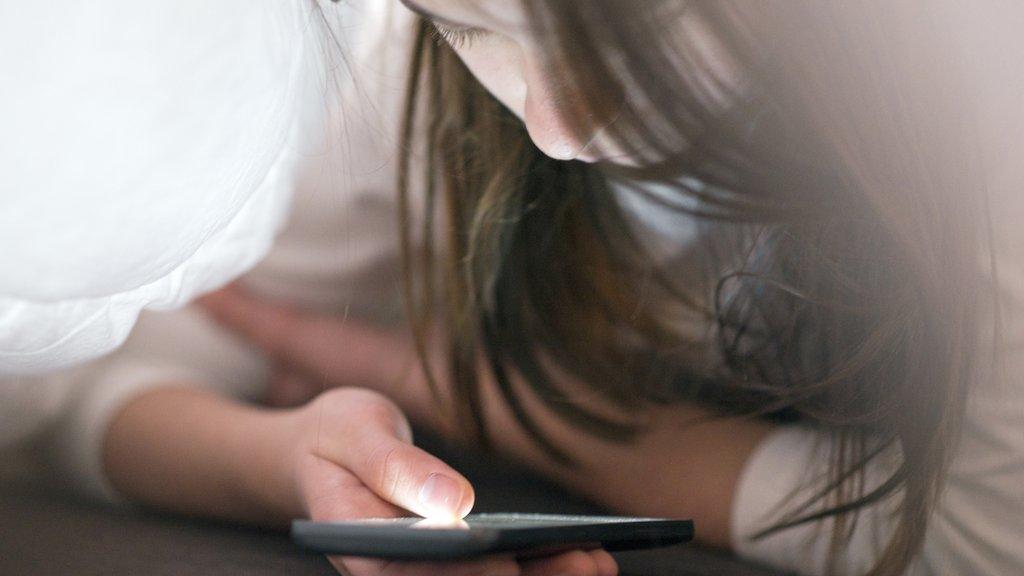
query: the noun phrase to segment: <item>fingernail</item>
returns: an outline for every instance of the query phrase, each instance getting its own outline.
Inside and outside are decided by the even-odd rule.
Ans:
[[[456,515],[460,513],[459,506],[462,500],[463,490],[461,485],[453,479],[441,474],[435,473],[430,475],[419,492],[419,501],[433,512],[442,515]]]

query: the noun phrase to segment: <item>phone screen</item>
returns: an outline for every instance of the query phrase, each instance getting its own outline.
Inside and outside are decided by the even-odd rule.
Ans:
[[[656,520],[644,518],[629,518],[598,516],[565,516],[538,514],[478,514],[470,515],[463,519],[444,519],[411,517],[401,518],[388,518],[347,521],[347,524],[367,526],[380,526],[422,529],[488,529],[501,530],[535,528],[562,527],[601,524],[621,524],[625,522],[648,522]]]

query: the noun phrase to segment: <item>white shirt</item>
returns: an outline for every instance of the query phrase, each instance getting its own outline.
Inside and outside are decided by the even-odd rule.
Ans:
[[[350,2],[331,9],[347,34],[340,35],[346,62],[331,84],[327,124],[306,123],[304,135],[312,143],[302,162],[291,219],[267,257],[243,282],[261,295],[328,313],[347,314],[386,325],[401,320],[395,193],[396,148],[406,77],[409,15],[385,2]],[[21,433],[0,427],[0,442],[7,441],[23,469],[55,469],[81,490],[115,500],[100,465],[100,446],[110,416],[138,393],[169,382],[194,383],[243,399],[259,395],[270,370],[260,355],[192,309],[175,312],[145,313],[124,347],[108,357],[45,377],[25,378],[3,384],[0,408],[13,407],[7,417]],[[1018,574],[1024,558],[1024,428],[1024,235],[1018,223],[1024,221],[1024,180],[1013,162],[1004,161],[993,167],[993,188],[1007,339],[1014,347],[1007,350],[1004,373],[974,394],[963,441],[942,502],[929,529],[923,559],[915,566],[916,574]],[[732,529],[738,552],[747,558],[807,574],[820,573],[828,541],[819,534],[799,528],[755,543],[745,537],[770,521],[774,507],[820,467],[819,450],[826,449],[824,436],[812,429],[788,426],[765,440],[747,465],[736,495]],[[866,567],[873,561],[887,530],[882,509],[867,510],[843,563],[851,567]],[[1024,141],[1024,130],[1010,129],[994,115],[991,123],[1007,134],[1001,150]],[[643,216],[643,206],[633,206]]]

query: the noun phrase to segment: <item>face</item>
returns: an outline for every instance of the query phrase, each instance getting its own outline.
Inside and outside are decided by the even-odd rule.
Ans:
[[[400,0],[410,9],[431,21],[484,87],[522,120],[535,144],[545,153],[555,159],[594,162],[600,160],[632,165],[629,158],[615,152],[615,148],[600,135],[609,124],[590,127],[589,134],[577,135],[562,119],[558,111],[566,105],[556,97],[558,85],[547,76],[540,46],[532,34],[529,20],[519,2],[507,0]]]

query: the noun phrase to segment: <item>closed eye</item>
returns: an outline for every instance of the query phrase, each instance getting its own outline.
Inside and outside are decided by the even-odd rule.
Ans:
[[[476,41],[488,35],[488,31],[477,28],[456,28],[432,20],[430,21],[432,33],[437,40],[445,42],[455,49],[459,49],[471,46],[475,40]]]

